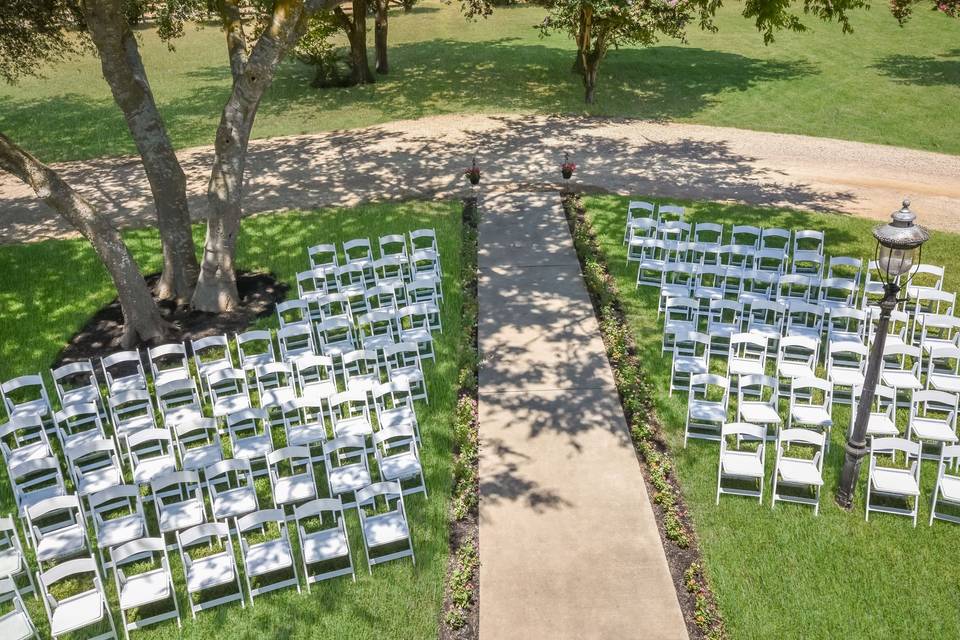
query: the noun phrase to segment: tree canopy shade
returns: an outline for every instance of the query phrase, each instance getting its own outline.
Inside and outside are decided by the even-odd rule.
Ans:
[[[70,32],[76,28],[79,14],[75,7],[60,0],[3,0],[0,4],[0,77],[11,83],[23,76],[38,75],[43,64],[55,62],[66,58],[89,46],[89,42]]]

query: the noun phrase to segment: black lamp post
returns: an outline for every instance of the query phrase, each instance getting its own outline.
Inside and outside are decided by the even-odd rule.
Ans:
[[[877,241],[876,258],[878,271],[884,286],[884,296],[879,305],[881,311],[874,341],[870,351],[863,389],[857,408],[855,424],[845,447],[845,456],[836,501],[844,509],[851,508],[862,461],[867,452],[866,435],[870,411],[882,364],[884,347],[891,313],[900,301],[898,295],[901,290],[900,276],[909,276],[910,270],[919,263],[923,243],[929,239],[929,234],[925,228],[915,224],[916,216],[910,209],[910,200],[904,200],[902,208],[892,214],[890,223],[874,227],[873,234]]]

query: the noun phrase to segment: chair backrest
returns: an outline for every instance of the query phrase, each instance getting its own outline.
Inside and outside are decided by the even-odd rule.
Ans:
[[[914,392],[910,409],[911,418],[939,419],[948,424],[955,430],[956,426],[956,416],[958,408],[958,398],[956,394],[935,390],[923,390]]]
[[[690,401],[713,402],[718,402],[726,406],[728,402],[729,398],[730,383],[728,378],[715,374],[696,374],[691,376],[690,381]],[[720,400],[713,400],[716,390],[721,391],[721,396]]]
[[[401,234],[391,234],[380,236],[378,240],[380,255],[385,256],[397,255],[406,256],[408,251],[405,237]]]
[[[226,335],[213,335],[191,341],[191,348],[198,373],[202,371],[204,367],[208,367],[215,364],[233,367],[233,363],[228,340]]]
[[[363,260],[373,261],[372,247],[370,240],[366,238],[358,238],[343,242],[343,248],[347,263]]]
[[[697,222],[694,227],[692,238],[697,242],[704,242],[719,245],[723,245],[723,234],[724,228],[722,224],[707,222]]]
[[[437,239],[435,230],[431,228],[423,228],[408,232],[411,249],[426,248],[431,248],[436,251],[438,251]]]
[[[209,492],[213,498],[218,494],[230,489],[245,486],[253,487],[253,479],[251,466],[248,460],[236,458],[230,458],[216,463],[206,468],[204,474]]]
[[[831,256],[828,261],[827,278],[839,277],[851,279],[859,285],[863,266],[863,262],[861,258],[845,256]]]
[[[818,341],[808,336],[787,336],[780,339],[779,343],[778,358],[777,362],[778,366],[784,362],[797,363],[806,364],[812,368],[817,363],[818,347]]]
[[[84,574],[93,574],[94,590],[98,592],[103,593],[96,561],[91,557],[69,560],[59,564],[48,570],[39,573],[40,582],[44,592],[45,601],[55,610],[59,604],[59,600],[51,594],[51,587],[60,582]],[[71,595],[78,595],[74,591]]]
[[[930,287],[942,290],[945,272],[944,267],[930,264],[918,264],[910,271],[910,281],[912,286],[921,286]]]
[[[145,389],[146,382],[140,352],[135,350],[129,350],[114,353],[106,356],[101,359],[101,365],[108,387],[112,387],[115,381],[138,377],[142,380]]]
[[[184,559],[186,565],[189,566],[191,562],[189,556],[184,552],[186,548],[200,544],[205,544],[209,541],[216,539],[222,540],[228,549],[232,549],[232,544],[229,532],[229,527],[226,523],[218,522],[211,522],[198,525],[177,533],[178,544],[180,545],[181,555]],[[232,562],[233,557],[232,552],[228,556]]]
[[[819,378],[802,377],[794,379],[791,385],[791,391],[790,396],[791,406],[796,405],[806,405],[822,407],[829,413],[832,403],[833,384],[826,380]]]
[[[921,352],[920,348],[905,344],[891,343],[889,342],[884,345],[883,356],[883,369],[888,370],[900,370],[911,371],[918,375],[921,356]]]
[[[724,423],[721,428],[722,443],[726,441],[727,437],[734,436],[738,436],[761,441],[765,440],[767,431],[766,427],[743,422],[735,422],[731,423]]]
[[[193,406],[200,408],[200,397],[195,383],[192,378],[179,378],[155,386],[155,393],[158,407],[162,415],[166,415],[170,410],[178,407]]]
[[[401,484],[397,481],[386,481],[371,484],[361,489],[356,492],[356,501],[358,505],[363,505],[371,503],[378,497],[383,497],[388,501],[392,499],[402,499]]]
[[[313,518],[319,518],[322,524],[324,520],[324,514],[331,514],[336,520],[338,525],[341,525],[343,520],[343,511],[342,500],[338,497],[333,498],[323,498],[315,499],[299,505],[294,505],[294,517],[298,526],[302,540],[306,533],[303,523],[306,520]]]
[[[789,247],[791,238],[791,231],[781,228],[765,228],[761,230],[760,241],[760,249],[784,249]]]
[[[16,411],[18,406],[41,399],[49,407],[49,398],[40,374],[31,374],[17,377],[6,381],[0,384],[0,394],[3,398],[8,414]]]
[[[900,452],[906,454],[906,459],[914,458],[918,458],[921,450],[921,443],[898,437],[884,437],[880,438],[873,438],[870,445],[871,457],[871,467],[875,462],[875,457],[879,454],[887,454],[895,452]],[[916,466],[916,472],[919,473],[919,466],[914,462]]]
[[[267,330],[251,330],[235,335],[235,342],[237,346],[241,368],[247,368],[254,365],[251,362],[251,358],[264,354],[268,354],[270,360],[274,361],[276,358],[271,332]]]
[[[51,370],[51,375],[58,399],[63,403],[64,397],[71,391],[75,391],[79,389],[92,389],[99,397],[99,392],[92,363],[88,358],[80,361],[69,363]]]
[[[274,508],[258,510],[243,516],[237,519],[237,529],[242,534],[247,533],[255,529],[261,532],[265,531],[268,524],[275,524],[279,527],[281,537],[286,539],[286,518],[283,510]]]
[[[153,347],[147,349],[148,360],[154,378],[161,374],[173,374],[189,376],[188,357],[183,343],[172,343]]]
[[[339,266],[339,260],[335,244],[318,244],[308,248],[308,258],[312,268],[330,265]]]
[[[279,326],[282,327],[292,324],[307,322],[310,320],[309,307],[306,301],[299,299],[292,299],[277,303],[276,310]]]

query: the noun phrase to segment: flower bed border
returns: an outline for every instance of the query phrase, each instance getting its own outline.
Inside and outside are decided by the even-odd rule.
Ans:
[[[450,552],[439,633],[440,640],[476,640],[479,636],[479,541],[478,510],[479,498],[478,465],[479,441],[477,415],[478,371],[479,356],[477,339],[478,309],[477,294],[478,218],[478,199],[474,196],[463,199],[461,258],[461,279],[463,295],[463,332],[458,350],[458,399],[452,427],[453,443],[453,490],[449,534]]]
[[[675,466],[663,433],[650,392],[650,384],[637,353],[637,348],[624,311],[619,289],[607,266],[607,258],[600,246],[579,194],[567,191],[562,193],[563,208],[584,278],[598,322],[621,402],[641,466],[675,586],[690,636],[713,640],[729,638],[714,594],[703,568],[703,559],[678,481],[673,471]]]

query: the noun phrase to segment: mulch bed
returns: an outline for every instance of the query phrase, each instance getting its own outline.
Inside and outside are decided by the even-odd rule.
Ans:
[[[218,314],[194,311],[184,307],[177,308],[171,301],[158,301],[162,317],[174,326],[174,330],[165,342],[179,342],[215,335],[242,332],[259,318],[272,314],[277,303],[285,299],[289,287],[286,283],[278,281],[273,274],[262,272],[237,272],[237,285],[242,304],[241,308],[234,312]],[[118,298],[114,300],[95,313],[85,325],[70,339],[53,364],[53,369],[66,363],[89,358],[98,358],[121,349],[120,341],[123,329],[123,318]],[[160,277],[159,273],[146,276],[147,284],[153,289]]]

